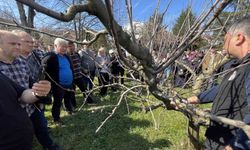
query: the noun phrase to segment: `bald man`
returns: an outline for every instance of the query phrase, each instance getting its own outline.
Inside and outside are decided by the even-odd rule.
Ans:
[[[9,75],[17,75],[22,73],[22,76],[18,76],[19,80],[16,80],[16,78],[13,78],[14,81],[18,81],[16,82],[23,87],[28,88],[30,84],[34,82],[39,80],[38,75],[39,77],[40,62],[43,56],[43,54],[37,53],[38,49],[37,52],[33,51],[33,43],[34,45],[33,39],[27,32],[20,30],[13,30],[12,33],[14,33],[20,40],[21,45],[20,48],[20,53],[21,57],[17,59],[20,61],[16,64],[16,70],[12,72],[9,72]],[[31,107],[29,106],[27,111],[29,114],[34,128],[35,134],[39,143],[41,144],[44,149],[52,150],[57,149],[59,149],[58,145],[54,143],[52,139],[49,134],[47,126],[47,121],[44,115],[43,110],[40,106],[40,103],[39,105],[35,104],[37,106],[35,107]],[[23,82],[18,82],[21,81]]]
[[[33,103],[38,100],[37,96],[43,96],[47,95],[51,88],[49,82],[45,81],[40,81],[39,83],[35,83],[32,87],[32,89],[26,89],[20,86],[11,80],[9,76],[4,75],[4,70],[0,70],[0,118],[1,122],[0,127],[0,149],[3,150],[15,149],[24,150],[28,150],[32,149],[33,128],[28,116],[26,112],[21,107],[19,104],[19,101],[22,101],[22,103]],[[0,64],[10,65],[14,62],[16,57],[19,56],[20,45],[20,41],[18,37],[11,33],[7,31],[0,30]]]

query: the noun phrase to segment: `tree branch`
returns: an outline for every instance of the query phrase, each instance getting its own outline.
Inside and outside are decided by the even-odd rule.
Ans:
[[[18,8],[20,20],[21,20],[21,25],[26,26],[28,26],[27,20],[27,16],[26,16],[24,7],[22,3],[18,2],[16,2]]]
[[[58,35],[42,31],[41,31],[37,29],[32,28],[20,25],[16,23],[17,24],[13,24],[5,22],[0,21],[0,24],[8,26],[13,27],[21,28],[22,29],[31,31],[47,35],[57,38],[61,38],[65,40],[73,42],[79,44],[86,45],[90,45],[97,40],[100,36],[100,35],[107,34],[107,31],[105,30],[99,31],[101,32],[96,32],[94,36],[94,38],[89,41],[78,41],[63,37],[63,36]]]
[[[218,7],[213,14],[213,15],[203,27],[199,32],[194,35],[196,29],[199,25],[200,24],[204,21],[209,14],[213,10],[215,6],[211,7],[211,8],[207,14],[207,15],[204,16],[203,19],[200,20],[199,23],[197,23],[190,33],[186,38],[174,51],[179,51],[173,57],[169,59],[169,61],[162,66],[159,66],[156,72],[154,73],[158,73],[162,71],[171,64],[172,64],[174,60],[175,60],[191,45],[194,41],[198,39],[198,38],[208,27],[218,16],[221,12],[232,0],[223,0],[219,5]],[[218,0],[214,3],[217,4],[218,2]],[[195,36],[192,38],[190,37]]]

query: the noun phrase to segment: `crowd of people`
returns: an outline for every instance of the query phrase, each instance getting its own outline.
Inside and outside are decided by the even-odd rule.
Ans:
[[[83,102],[91,105],[96,103],[95,95],[89,93],[93,88],[94,82],[94,78],[97,77],[100,85],[100,95],[105,96],[108,91],[109,84],[118,83],[124,83],[123,75],[125,70],[117,56],[116,52],[112,49],[107,53],[104,47],[100,47],[97,54],[86,45],[78,52],[76,44],[57,37],[54,41],[54,48],[47,52],[41,49],[34,38],[29,33],[19,30],[8,31],[0,30],[0,87],[1,91],[0,98],[0,150],[12,149],[27,150],[32,149],[33,133],[44,150],[61,150],[61,147],[53,141],[48,130],[48,124],[44,114],[45,104],[52,103],[52,115],[55,125],[60,126],[64,124],[60,114],[63,101],[66,110],[69,115],[75,115],[77,106],[75,95],[75,90],[77,86],[83,94]],[[250,18],[244,18],[231,26],[225,37],[224,50],[239,60],[232,62],[230,66],[235,68],[226,74],[220,85],[215,86],[199,95],[188,98],[187,102],[191,104],[213,102],[212,111],[213,115],[226,117],[232,119],[244,121],[246,124],[250,124],[250,68],[248,63],[250,55]],[[234,127],[221,123],[211,121],[206,133],[207,139],[205,145],[207,149],[223,149],[227,150],[236,149],[250,149],[249,139],[242,129]],[[188,51],[183,59],[197,70],[197,65],[200,61],[203,55],[198,52],[194,52]],[[117,90],[117,87],[112,86],[111,90]]]
[[[214,84],[216,84],[216,82],[214,82],[215,78],[213,75],[212,77],[212,75],[223,71],[222,67],[225,62],[228,61],[228,56],[218,48],[211,47],[206,49],[200,50],[189,50],[185,51],[183,55],[177,60],[181,63],[176,63],[167,69],[168,73],[168,74],[172,73],[173,79],[173,85],[176,87],[184,87],[187,85],[192,85],[192,81],[191,78],[193,77],[191,72],[189,71],[191,70],[197,75],[202,74],[207,77],[207,78],[204,84],[203,83],[204,88],[209,87]],[[188,67],[190,70],[186,69]]]
[[[59,38],[54,39],[54,48],[47,51],[40,48],[39,41],[35,40],[29,33],[21,30],[5,31],[0,29],[0,71],[1,87],[1,96],[0,109],[2,122],[0,128],[0,149],[22,149],[27,150],[32,148],[32,138],[34,133],[38,141],[45,150],[61,150],[62,148],[54,142],[49,133],[48,122],[44,115],[45,105],[53,103],[51,112],[55,125],[60,126],[64,124],[60,116],[62,104],[64,102],[65,109],[69,115],[75,115],[77,106],[75,95],[76,87],[78,87],[83,94],[83,103],[92,105],[98,102],[91,92],[93,87],[94,77],[97,76],[100,84],[100,95],[104,97],[107,93],[108,85],[115,82],[118,83],[118,78],[122,77],[124,73],[124,69],[113,49],[109,51],[109,55],[107,55],[104,47],[100,47],[97,54],[86,45],[79,51],[77,51],[77,46],[72,42]],[[10,92],[14,93],[12,96]],[[120,72],[122,69],[122,75]]]
[[[38,110],[38,107],[35,107],[35,101],[38,105],[41,99],[45,98],[50,91],[51,85],[49,81],[41,79],[42,80],[35,79],[35,72],[31,73],[31,69],[29,63],[33,57],[31,53],[33,46],[33,40],[30,35],[25,32],[16,30],[12,31],[12,32],[0,30],[0,63],[1,85],[1,97],[0,110],[1,114],[0,116],[1,120],[0,133],[0,148],[5,150],[6,149],[20,149],[27,150],[32,148],[32,138],[34,133],[44,149],[58,149],[59,147],[56,143],[55,144],[49,135],[47,124],[43,111]]]
[[[187,50],[179,60],[179,61],[187,66],[191,69],[196,73],[199,74],[201,71],[201,64],[204,57],[204,52],[200,50],[201,51],[195,50]],[[179,87],[180,87],[184,86],[191,76],[191,72],[190,72],[183,66],[176,63],[172,68],[172,72],[174,75],[174,86]]]

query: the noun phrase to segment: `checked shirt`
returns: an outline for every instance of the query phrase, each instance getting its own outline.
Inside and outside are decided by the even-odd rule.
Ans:
[[[15,59],[11,64],[0,61],[0,71],[9,78],[13,81],[17,83],[19,85],[27,89],[29,88],[30,74],[30,70],[27,63],[23,58],[19,57]],[[34,112],[35,108],[33,105],[27,104],[21,104],[22,107],[25,108],[25,109],[29,116]]]

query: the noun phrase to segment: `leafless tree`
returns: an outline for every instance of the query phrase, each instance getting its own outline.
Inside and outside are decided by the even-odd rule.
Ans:
[[[152,51],[154,44],[158,42],[157,46],[161,45],[162,43],[156,34],[160,29],[160,21],[156,20],[162,20],[168,9],[168,5],[165,9],[163,13],[154,17],[152,33],[148,42],[144,43],[135,38],[135,32],[132,20],[130,2],[127,0],[127,5],[130,21],[130,25],[132,29],[131,35],[124,31],[122,27],[118,23],[115,18],[113,11],[113,1],[107,0],[88,0],[83,3],[69,6],[65,13],[57,12],[40,5],[32,0],[15,0],[29,6],[37,11],[64,22],[72,21],[78,13],[86,12],[90,15],[96,16],[100,21],[112,37],[118,52],[119,56],[125,65],[135,70],[141,70],[143,73],[147,89],[158,99],[163,102],[166,108],[173,109],[172,105],[169,105],[171,101],[179,102],[168,95],[159,85],[160,80],[159,75],[162,71],[177,60],[183,53],[188,48],[212,25],[215,20],[218,20],[220,14],[232,0],[219,0],[211,1],[210,5],[197,18],[195,22],[191,25],[189,30],[185,34],[180,37],[176,37],[175,43],[171,45],[169,50],[171,57],[159,62],[155,61],[152,55]],[[209,118],[216,121],[219,121],[242,128],[250,135],[249,126],[246,126],[242,121],[240,124],[226,118],[217,117],[200,111],[189,105],[183,104],[180,100],[180,110],[186,113],[190,113],[197,114],[206,118]],[[137,61],[137,68],[133,67],[122,51],[123,48],[132,55]],[[159,0],[157,5],[161,5]],[[160,32],[165,36],[164,32]],[[157,40],[152,40],[156,38]]]
[[[20,17],[21,23],[21,25],[29,27],[34,28],[34,22],[35,12],[33,8],[29,7],[28,8],[28,12],[26,13],[24,6],[22,3],[16,2],[18,9]]]

